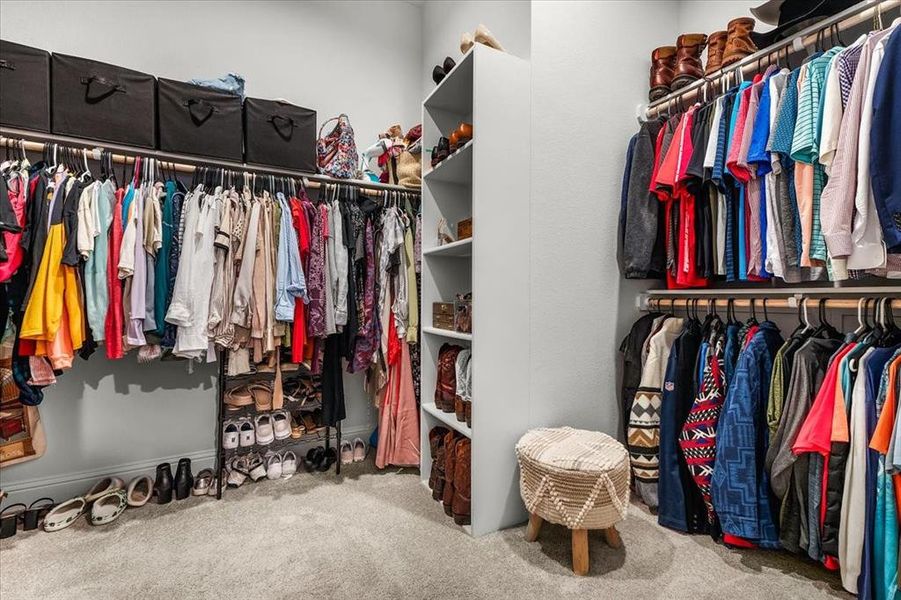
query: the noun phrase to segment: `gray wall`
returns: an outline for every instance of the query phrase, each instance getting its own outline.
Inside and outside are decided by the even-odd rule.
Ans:
[[[349,113],[359,146],[365,148],[389,125],[398,122],[407,129],[421,119],[421,8],[405,2],[255,2],[251,3],[211,2],[3,2],[0,6],[0,38],[116,64],[175,79],[216,76],[233,70],[247,78],[246,94],[266,98],[280,97],[317,110],[320,122],[341,112]],[[190,455],[199,467],[212,464],[215,426],[215,366],[202,365],[189,375],[184,364],[137,364],[133,354],[118,362],[108,362],[100,351],[86,363],[79,360],[47,393],[40,408],[49,443],[43,458],[0,470],[0,485],[17,501],[27,501],[48,493],[58,500],[83,492],[94,478],[109,474],[127,477],[151,471],[158,462]],[[348,408],[345,433],[367,437],[376,422],[376,411],[362,391],[362,376],[345,377]]]
[[[615,366],[618,362],[618,345],[636,316],[635,296],[646,284],[622,280],[615,258],[621,183],[627,142],[636,129],[635,107],[647,97],[648,61],[644,50],[674,35],[678,9],[674,2],[538,2],[532,3],[531,22],[532,106],[531,273],[532,423],[568,425],[599,430],[615,436],[619,419]]]

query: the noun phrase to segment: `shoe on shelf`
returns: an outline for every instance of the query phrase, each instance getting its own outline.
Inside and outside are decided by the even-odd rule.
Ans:
[[[485,25],[481,24],[475,30],[473,37],[474,42],[482,44],[502,52],[506,52],[504,48],[500,43],[487,28]]]
[[[156,477],[154,483],[153,493],[157,498],[157,503],[164,504],[171,503],[173,491],[173,480],[169,463],[161,463],[156,470]]]
[[[363,462],[365,459],[367,451],[365,442],[360,438],[358,437],[353,440],[353,462]]]
[[[460,50],[462,54],[466,54],[474,44],[474,40],[472,35],[468,32],[464,32],[461,36]]]
[[[84,497],[85,502],[90,503],[115,490],[124,488],[124,484],[123,480],[117,477],[106,477],[96,482]]]
[[[90,525],[105,525],[114,521],[124,512],[128,505],[125,491],[120,488],[110,492],[104,495],[95,501],[91,507],[89,518]]]
[[[755,19],[748,17],[734,19],[727,24],[727,39],[722,59],[722,66],[724,67],[739,61],[758,51],[758,48],[752,38],[752,34],[755,26]]]
[[[258,481],[266,476],[267,472],[266,464],[262,457],[255,453],[253,453],[248,458],[248,472],[250,477],[254,482]]]
[[[728,31],[717,31],[708,35],[707,44],[707,59],[705,67],[705,76],[708,76],[717,71],[722,67],[722,62],[727,41]]]
[[[341,464],[344,465],[351,464],[353,461],[353,447],[350,442],[346,441],[341,443],[340,456]]]
[[[247,457],[243,456],[235,456],[228,464],[228,470],[226,478],[227,485],[230,487],[240,487],[246,480],[249,477]]]
[[[440,137],[437,146],[433,149],[431,161],[431,166],[434,168],[438,166],[443,160],[447,158],[450,152],[450,143],[449,139],[445,137]]]
[[[272,422],[272,416],[268,413],[264,413],[256,416],[255,420],[256,438],[256,443],[259,445],[267,445],[273,442],[275,440]]]
[[[239,428],[237,422],[231,420],[226,422],[223,427],[222,440],[222,446],[224,450],[239,448]]]
[[[274,411],[271,416],[272,427],[275,440],[281,440],[289,438],[292,432],[290,424],[290,420],[287,411]]]
[[[144,475],[133,478],[128,484],[126,492],[126,499],[129,506],[134,507],[140,507],[145,505],[152,497],[154,484],[152,479],[148,476]]]
[[[321,411],[318,410],[313,413],[302,413],[302,420],[304,427],[306,433],[313,433],[321,431],[325,428],[318,424],[321,417]]]
[[[282,456],[282,478],[287,479],[291,478],[297,472],[297,461],[296,454],[292,451],[288,450]]]
[[[467,438],[461,438],[455,446],[456,458],[455,457],[454,492],[451,509],[454,522],[458,525],[469,525],[471,510],[471,441]]]
[[[704,71],[701,61],[701,53],[707,41],[707,35],[700,33],[693,34],[681,34],[677,40],[677,46],[676,63],[673,80],[671,86],[674,91],[688,85],[704,76]]]
[[[305,432],[303,425],[299,424],[295,418],[293,414],[291,414],[290,419],[291,426],[291,430],[290,437],[293,439],[298,439],[302,438]]]
[[[266,477],[270,480],[280,479],[283,474],[283,467],[281,454],[273,453],[268,458],[266,462]]]
[[[676,56],[677,48],[674,46],[664,46],[654,49],[651,55],[650,80],[649,87],[649,100],[652,102],[665,96],[671,92],[671,88],[676,62]]]
[[[239,422],[239,447],[252,447],[256,441],[256,437],[253,422],[248,419],[244,419]]]
[[[46,515],[55,505],[53,498],[45,497],[34,501],[28,507],[23,516],[23,531],[28,531],[37,529],[41,521]]]
[[[191,494],[195,496],[200,496],[207,495],[214,479],[212,469],[203,469],[195,476]]]
[[[181,458],[178,463],[174,481],[175,495],[177,500],[182,500],[190,496],[194,481],[193,475],[191,471],[191,462],[189,458]]]
[[[58,531],[72,525],[85,511],[88,505],[83,497],[77,497],[66,501],[58,505],[54,508],[45,516],[43,527],[45,531],[50,532]]]

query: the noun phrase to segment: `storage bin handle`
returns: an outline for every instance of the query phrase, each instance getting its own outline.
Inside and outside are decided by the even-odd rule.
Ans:
[[[293,134],[293,129],[298,126],[293,118],[277,114],[273,114],[266,120],[271,123],[278,134],[281,137],[286,141],[290,140]],[[284,121],[287,127],[286,132],[283,132],[283,128],[279,126],[278,121],[280,120]]]
[[[97,75],[81,78],[81,84],[86,86],[85,98],[90,103],[96,103],[104,99],[117,92],[126,93],[126,87]],[[101,88],[105,88],[99,94],[91,95],[91,86],[95,85]]]
[[[216,107],[202,99],[189,99],[183,103],[187,108],[192,119],[196,125],[201,125],[205,122],[217,111]],[[195,108],[200,109],[204,109],[205,114],[198,114],[199,111],[195,113]]]

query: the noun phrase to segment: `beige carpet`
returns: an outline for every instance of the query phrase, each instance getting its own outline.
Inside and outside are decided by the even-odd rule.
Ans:
[[[343,476],[301,474],[288,481],[263,482],[228,491],[222,502],[201,498],[128,510],[115,524],[95,528],[82,521],[61,533],[23,532],[0,542],[0,597],[4,600],[37,599],[212,598],[469,599],[627,598],[710,599],[852,598],[841,590],[837,577],[812,564],[779,552],[731,551],[702,536],[684,536],[659,527],[652,516],[635,504],[620,527],[625,548],[610,550],[595,532],[590,537],[591,569],[589,577],[577,578],[570,571],[569,537],[563,528],[546,525],[537,543],[525,543],[521,527],[474,539],[463,533],[429,497],[413,471],[376,473],[367,465],[352,465]]]

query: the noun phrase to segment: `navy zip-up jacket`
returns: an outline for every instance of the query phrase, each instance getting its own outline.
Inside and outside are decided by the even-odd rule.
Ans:
[[[886,44],[884,57],[878,73],[873,96],[873,114],[870,138],[870,170],[875,203],[883,233],[884,241],[889,252],[901,253],[901,36],[899,30],[893,33]]]

